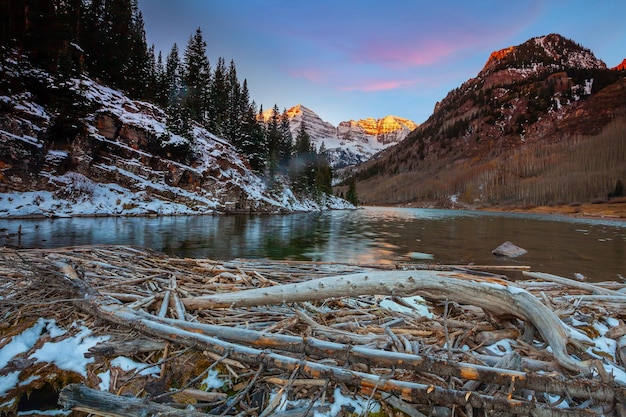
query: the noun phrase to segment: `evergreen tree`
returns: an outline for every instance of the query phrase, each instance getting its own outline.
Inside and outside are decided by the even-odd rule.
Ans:
[[[80,44],[88,58],[87,67],[91,75],[100,78],[114,87],[122,89],[134,98],[149,98],[150,83],[152,84],[150,55],[146,41],[143,18],[137,4],[137,0],[93,0],[84,3],[82,16],[82,29],[79,36]]]
[[[267,137],[268,159],[269,176],[273,177],[276,173],[279,167],[280,155],[280,148],[282,140],[282,135],[279,128],[280,124],[280,113],[277,105],[275,103],[270,117],[267,123]]]
[[[322,144],[319,151],[316,155],[315,168],[315,185],[316,193],[321,194],[321,193],[325,194],[332,195],[333,192],[332,187],[332,179],[333,175],[332,168],[329,163],[325,153],[324,144]]]
[[[278,149],[279,165],[285,172],[288,169],[292,152],[293,140],[292,134],[290,128],[290,124],[289,117],[285,108],[282,114],[281,113],[280,120],[279,131],[281,136]]]
[[[165,81],[165,69],[164,65],[161,51],[160,50],[157,59],[156,57],[155,70],[155,93],[154,102],[158,105],[163,108],[167,107],[168,103],[167,94],[167,89]]]
[[[105,0],[93,0],[83,9],[82,26],[83,29],[80,34],[80,44],[88,57],[86,65],[91,76],[98,77],[103,77],[106,72],[106,68],[104,62],[104,51],[106,40],[106,33],[104,27],[104,6]]]
[[[101,54],[102,59],[100,71],[101,75],[116,87],[126,90],[129,86],[128,74],[134,68],[129,65],[130,55],[132,54],[133,30],[133,20],[131,4],[131,0],[119,0],[115,1],[104,1],[103,14],[100,31],[99,39],[103,44],[99,51],[92,51],[92,53],[97,53]]]
[[[345,197],[347,201],[356,206],[358,205],[358,198],[356,188],[356,181],[353,177],[348,180],[348,189],[346,193],[346,197]]]
[[[161,93],[164,101],[162,105],[165,107],[177,106],[181,101],[183,92],[182,79],[182,69],[177,45],[174,43],[170,52],[167,57],[166,64],[163,76],[162,87],[163,89]]]
[[[229,101],[229,94],[228,75],[224,60],[221,56],[218,60],[212,79],[210,90],[210,99],[209,104],[210,118],[209,129],[220,136],[225,134],[225,127],[228,119]]]
[[[257,117],[256,105],[253,101],[247,108],[243,119],[241,131],[240,141],[237,147],[247,158],[252,168],[258,172],[262,172],[266,169],[268,159],[266,133],[264,126]],[[246,83],[244,80],[244,87],[246,87]]]
[[[192,119],[205,124],[209,107],[209,92],[211,77],[211,71],[208,59],[206,55],[206,43],[203,39],[201,30],[199,27],[189,41],[184,56],[183,82],[186,91],[183,100],[183,104],[187,108]]]
[[[124,83],[126,91],[133,97],[148,100],[154,100],[154,94],[150,94],[156,82],[154,76],[154,50],[150,50],[147,45],[144,23],[142,13],[138,10],[137,0],[132,0],[131,5],[132,22],[130,28],[130,41],[131,49],[129,53]]]
[[[245,110],[248,105],[248,97],[244,99],[242,89],[237,78],[237,73],[234,61],[231,60],[227,75],[228,96],[228,108],[223,128],[224,135],[233,143],[239,142],[241,133],[241,126]]]
[[[153,103],[157,103],[157,94],[159,87],[161,75],[159,65],[160,65],[157,61],[155,54],[155,48],[153,44],[148,50],[147,57],[147,79],[145,84],[145,88],[143,96],[144,101],[145,100]]]
[[[310,193],[314,190],[315,167],[315,155],[310,137],[306,130],[304,121],[301,125],[295,140],[294,150],[294,154],[290,162],[290,167],[289,171],[291,183],[295,191],[305,193]]]

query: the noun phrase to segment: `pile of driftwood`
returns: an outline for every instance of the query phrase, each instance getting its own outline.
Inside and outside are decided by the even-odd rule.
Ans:
[[[58,392],[57,402],[67,409],[104,416],[187,415],[311,416],[328,413],[338,391],[347,397],[358,396],[379,407],[368,415],[449,416],[510,415],[557,416],[622,415],[626,385],[612,373],[623,368],[624,317],[626,297],[619,282],[588,284],[540,273],[526,272],[527,280],[513,282],[482,267],[400,265],[392,267],[297,262],[183,259],[125,246],[93,246],[46,250],[0,249],[0,317],[0,348],[40,317],[54,318],[61,328],[79,320],[96,334],[112,336],[110,341],[93,346],[89,354],[96,359],[88,368],[86,377],[39,365],[27,374],[30,378],[8,391],[8,395],[25,400],[45,384]],[[121,355],[161,370],[158,377],[113,367],[111,358]],[[612,354],[594,348],[593,339],[599,336],[596,324],[610,318],[613,325],[605,335],[618,346]],[[222,388],[208,388],[201,383],[211,371],[227,382]],[[112,376],[108,390],[99,390],[97,374],[109,369]],[[0,401],[11,406],[0,411],[15,411],[20,404],[0,397]],[[414,304],[422,296],[429,312]],[[351,415],[355,410],[346,405],[339,414]],[[35,366],[14,360],[9,366]],[[0,378],[9,371],[0,368]]]

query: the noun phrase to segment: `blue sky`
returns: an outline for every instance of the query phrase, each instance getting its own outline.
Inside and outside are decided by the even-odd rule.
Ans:
[[[460,1],[378,0],[138,0],[143,14],[148,42],[167,55],[175,42],[183,51],[190,36],[200,27],[207,45],[207,56],[213,66],[219,56],[235,62],[240,80],[247,79],[252,100],[267,109],[277,104],[281,110],[300,103],[335,125],[345,120],[396,115],[421,123],[431,115],[435,104],[449,92],[477,74],[493,51],[522,43],[533,37],[558,33],[588,48],[611,68],[626,58],[626,1],[600,1],[530,0],[522,2],[483,1],[475,2]]]

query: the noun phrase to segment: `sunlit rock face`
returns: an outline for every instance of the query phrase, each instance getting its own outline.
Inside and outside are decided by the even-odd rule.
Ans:
[[[371,156],[380,151],[396,144],[405,138],[410,132],[416,128],[417,124],[410,120],[390,115],[380,119],[369,118],[358,120],[343,121],[336,127],[320,118],[313,110],[299,104],[287,110],[290,121],[290,127],[294,138],[298,135],[303,122],[307,132],[311,138],[313,144],[319,149],[323,145],[327,156],[332,166],[336,168],[357,164],[368,160]],[[265,120],[269,118],[271,111],[265,113]]]
[[[626,57],[619,65],[611,69],[621,71],[626,71]]]

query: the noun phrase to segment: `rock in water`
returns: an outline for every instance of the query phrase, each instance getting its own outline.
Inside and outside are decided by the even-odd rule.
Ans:
[[[512,257],[516,257],[527,253],[527,250],[517,246],[511,242],[507,241],[496,248],[492,252],[495,256]]]

